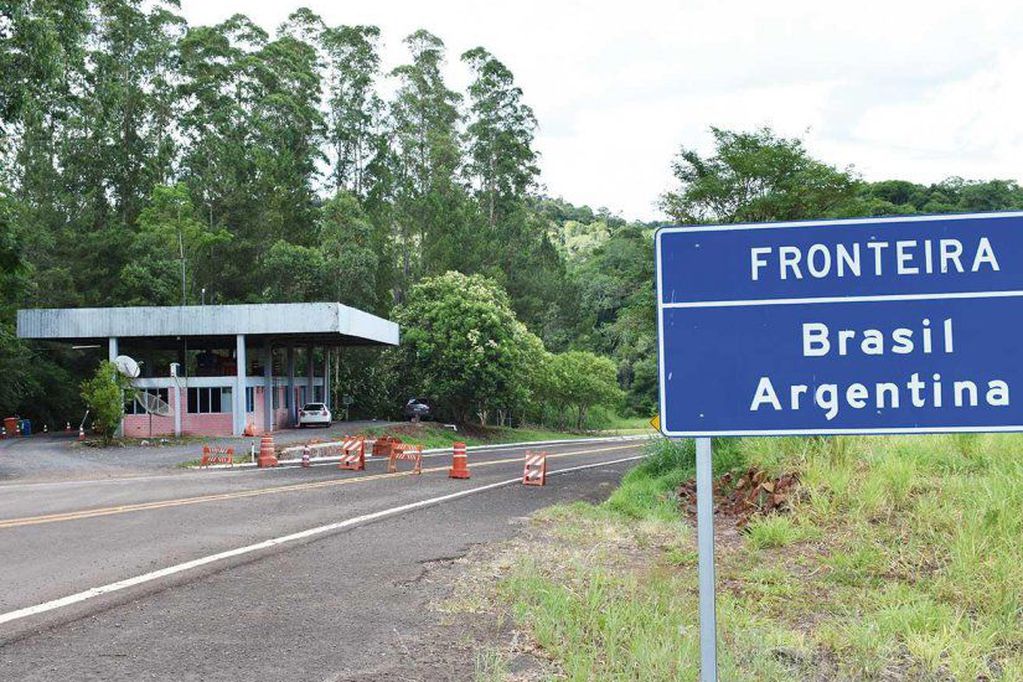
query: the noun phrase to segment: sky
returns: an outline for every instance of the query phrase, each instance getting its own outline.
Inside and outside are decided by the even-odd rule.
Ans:
[[[1013,0],[842,2],[788,0],[630,1],[522,0],[500,3],[463,0],[182,0],[182,12],[190,24],[216,23],[239,12],[272,31],[297,7],[308,6],[331,24],[372,24],[381,27],[385,71],[407,60],[402,38],[421,27],[441,37],[448,48],[447,76],[451,88],[463,90],[470,76],[457,59],[463,51],[482,45],[510,68],[540,123],[536,139],[544,191],[577,204],[604,207],[629,219],[659,219],[658,196],[672,187],[671,161],[681,147],[711,151],[710,126],[740,130],[769,126],[782,135],[802,137],[812,156],[872,180],[899,178],[928,184],[948,177],[1021,179],[1023,156],[1023,3]]]

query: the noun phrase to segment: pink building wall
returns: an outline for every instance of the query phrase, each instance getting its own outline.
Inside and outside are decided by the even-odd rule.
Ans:
[[[233,428],[233,412],[194,414],[187,412],[187,390],[181,389],[180,394],[182,404],[179,408],[175,400],[175,391],[171,388],[168,392],[168,401],[175,412],[180,412],[182,435],[210,436],[231,435]],[[126,437],[141,438],[168,436],[174,436],[174,416],[164,417],[141,414],[125,414],[123,421],[123,432]],[[254,434],[261,435],[264,431],[264,387],[254,386],[254,411],[246,413],[246,422]],[[286,386],[275,387],[278,393],[280,407],[274,410],[273,429],[278,430],[292,427],[289,417],[289,411],[285,406],[284,395],[287,390]],[[296,385],[293,402],[297,402],[300,395],[300,388]]]
[[[264,430],[264,403],[264,387],[254,387],[254,412],[247,414],[247,423],[251,425],[255,434],[262,434]],[[287,386],[274,388],[278,393],[280,407],[274,410],[273,423],[273,429],[278,430],[291,427],[288,414],[289,410],[285,407],[284,396],[287,390]]]

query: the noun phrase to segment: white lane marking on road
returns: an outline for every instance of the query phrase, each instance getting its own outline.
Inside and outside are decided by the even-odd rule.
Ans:
[[[0,625],[17,620],[65,607],[107,594],[115,592],[228,559],[279,546],[288,543],[363,524],[383,518],[438,504],[481,492],[521,482],[521,477],[510,479],[423,500],[363,515],[342,521],[313,528],[200,558],[80,592],[36,605],[0,614]],[[548,472],[548,476],[601,467],[642,459],[646,455],[638,455],[608,461],[570,467]]]

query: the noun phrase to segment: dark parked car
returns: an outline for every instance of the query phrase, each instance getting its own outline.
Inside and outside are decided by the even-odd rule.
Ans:
[[[424,399],[418,398],[410,398],[406,403],[403,409],[403,414],[405,418],[414,421],[420,421],[429,419],[431,415],[431,409],[429,405]]]

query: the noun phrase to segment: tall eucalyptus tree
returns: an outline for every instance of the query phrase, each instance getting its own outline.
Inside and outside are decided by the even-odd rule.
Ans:
[[[394,168],[394,230],[400,257],[396,297],[400,301],[411,284],[428,272],[442,272],[455,265],[454,260],[465,253],[464,228],[466,221],[465,193],[459,183],[458,174],[461,158],[458,127],[461,119],[458,107],[462,97],[446,86],[441,70],[446,55],[442,39],[424,30],[418,30],[404,40],[411,54],[411,63],[397,67],[392,73],[400,83],[390,107],[390,129]]]

